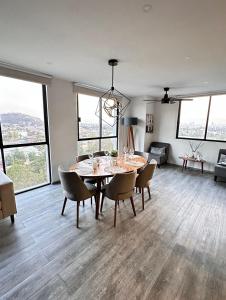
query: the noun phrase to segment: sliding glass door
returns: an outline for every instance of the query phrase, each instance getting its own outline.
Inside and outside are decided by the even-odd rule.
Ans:
[[[0,148],[1,152],[0,159],[0,168],[13,180],[15,191],[18,192],[46,184],[50,182],[49,162],[49,147],[48,128],[47,115],[46,92],[46,86],[41,84],[37,83],[0,76]]]

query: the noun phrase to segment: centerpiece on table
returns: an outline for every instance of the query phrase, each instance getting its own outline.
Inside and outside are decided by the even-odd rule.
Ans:
[[[198,150],[203,143],[204,142],[201,142],[195,145],[191,142],[189,142],[190,147],[192,151],[191,159],[192,158],[196,160],[200,160],[201,158],[201,154]]]
[[[118,151],[116,150],[112,150],[110,154],[110,155],[112,158],[112,165],[115,166],[117,165],[117,161]]]

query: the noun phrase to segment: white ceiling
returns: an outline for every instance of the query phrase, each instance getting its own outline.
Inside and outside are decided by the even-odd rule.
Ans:
[[[0,60],[50,74],[54,76],[99,87],[106,88],[110,87],[111,70],[107,63],[109,58],[118,58],[120,63],[115,72],[115,85],[117,89],[132,96],[160,95],[162,87],[167,86],[172,87],[171,94],[185,94],[219,90],[226,90],[226,0],[106,0],[0,0]],[[152,5],[152,9],[148,12],[144,12],[143,6],[148,3]]]

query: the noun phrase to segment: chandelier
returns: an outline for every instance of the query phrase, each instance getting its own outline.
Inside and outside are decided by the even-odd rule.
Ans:
[[[106,92],[99,98],[98,105],[96,111],[96,115],[101,118],[104,122],[113,127],[116,123],[118,119],[122,118],[127,108],[131,101],[129,98],[122,93],[117,90],[114,86],[114,67],[118,65],[118,60],[116,59],[111,59],[107,62],[112,68],[112,79],[111,88]],[[103,109],[105,113],[101,113],[102,111]]]

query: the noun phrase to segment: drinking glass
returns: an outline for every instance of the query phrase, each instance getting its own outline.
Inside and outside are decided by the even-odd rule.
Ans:
[[[125,145],[123,148],[123,152],[125,156],[128,152],[128,149]]]
[[[129,153],[131,159],[134,154],[134,149],[132,148],[130,148]]]
[[[93,154],[88,154],[90,160],[94,159],[93,158]]]

